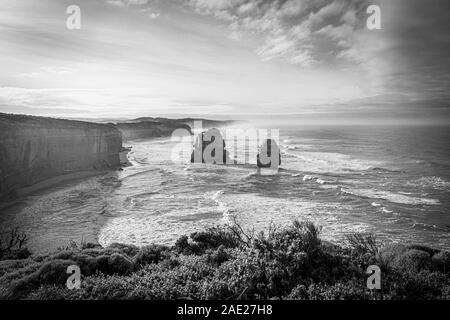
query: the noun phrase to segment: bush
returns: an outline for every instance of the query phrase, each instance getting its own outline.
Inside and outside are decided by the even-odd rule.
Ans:
[[[15,273],[20,273],[20,270],[30,265],[33,265],[37,267],[36,268],[40,265],[39,264],[30,259],[19,259],[15,260],[6,260],[0,261],[0,280],[2,279],[5,274],[11,275]]]
[[[213,228],[181,238],[171,247],[153,245],[140,248],[128,245],[114,244],[106,248],[79,246],[72,246],[52,254],[20,260],[0,261],[0,298],[55,299],[326,299],[450,299],[450,278],[448,274],[449,252],[436,250],[420,246],[405,246],[392,244],[379,249],[374,236],[357,234],[349,237],[350,248],[342,247],[321,241],[319,228],[308,222],[294,222],[291,226],[283,229],[270,228],[267,234],[246,233],[237,225]],[[78,264],[82,273],[81,290],[68,290],[65,286],[67,265]],[[366,286],[367,277],[366,268],[374,263],[382,268],[381,290],[369,290]]]
[[[371,234],[357,233],[347,235],[346,239],[350,247],[355,251],[360,254],[364,254],[377,255],[379,251],[379,246],[376,239],[375,235]]]
[[[83,280],[81,289],[76,292],[78,299],[90,299],[109,300],[128,299],[133,297],[132,293],[134,289],[129,281],[129,277],[107,276],[100,274],[99,275],[87,277]],[[64,297],[68,295],[67,292],[63,292]]]
[[[14,298],[18,298],[24,295],[29,291],[35,289],[41,285],[52,284],[57,284],[61,285],[65,284],[68,276],[66,272],[68,267],[68,266],[76,264],[74,261],[66,260],[53,260],[43,264],[37,271],[24,277],[14,281],[11,284],[11,296]]]
[[[230,255],[227,248],[224,247],[226,246],[221,245],[215,250],[208,250],[206,253],[208,263],[218,266],[227,261],[230,259]]]
[[[439,271],[445,274],[449,274],[450,272],[450,252],[448,251],[441,251],[441,252],[434,254],[432,258],[432,265],[434,269],[435,270]]]
[[[411,245],[407,246],[407,248],[408,250],[413,249],[422,251],[426,252],[431,256],[432,256],[440,251],[438,250],[421,245]]]
[[[0,260],[13,259],[20,259],[20,256],[24,256],[25,259],[30,255],[28,250],[23,247],[28,242],[28,238],[24,232],[21,232],[18,228],[14,228],[9,233],[0,235]]]
[[[152,245],[148,246],[142,247],[136,255],[134,259],[134,265],[137,267],[141,267],[145,265],[153,263],[157,263],[163,259],[164,255],[165,252],[168,251],[168,247],[164,246],[155,245]]]
[[[314,284],[309,286],[307,293],[307,299],[312,300],[360,300],[375,299],[376,297],[375,293],[368,290],[364,285],[359,282],[353,281],[355,282],[344,282],[346,283],[339,282],[335,284],[331,285],[321,284]]]
[[[405,272],[411,272],[416,273],[422,270],[427,270],[431,268],[431,255],[427,252],[433,252],[429,250],[424,251],[404,246],[395,244],[393,245],[389,245],[381,250],[379,256],[379,260],[382,266],[388,270],[392,269],[396,269]],[[421,248],[425,248],[427,247],[419,247]],[[418,248],[419,246],[414,246]]]
[[[405,272],[395,272],[389,273],[384,276],[382,288],[384,293],[383,297],[386,299],[402,299],[411,300],[422,299],[420,300],[429,299],[441,299],[445,298],[446,292],[450,285],[449,278],[444,274],[437,272],[432,272],[427,270],[423,270],[417,273]]]
[[[129,274],[133,271],[134,267],[133,262],[126,256],[122,254],[115,253],[111,255],[104,255],[96,258],[96,262],[97,266],[96,270],[106,275],[125,275]]]
[[[213,227],[209,228],[205,231],[199,232],[195,232],[190,235],[190,242],[188,237],[184,236],[178,239],[175,244],[174,248],[177,252],[185,254],[202,254],[209,249],[216,249],[221,246],[228,248],[236,248],[243,242],[239,237],[240,233],[232,226],[228,227]]]
[[[27,297],[27,299],[32,300],[61,300],[74,299],[78,298],[77,294],[77,290],[70,290],[65,287],[54,285],[42,285],[35,291],[30,293]]]
[[[379,251],[378,258],[379,263],[381,268],[383,268],[387,270],[392,269],[396,263],[397,258],[406,251],[407,251],[407,247],[403,245],[397,244],[391,244],[384,247]]]
[[[117,249],[122,253],[128,256],[129,257],[133,257],[138,253],[140,249],[136,246],[134,245],[115,243],[113,243],[109,245],[108,248],[113,249]]]
[[[307,300],[309,299],[308,288],[304,285],[302,284],[295,287],[288,296],[285,297],[285,299],[290,300]]]
[[[398,256],[394,263],[393,267],[406,272],[411,272],[416,273],[422,270],[426,269],[430,269],[431,265],[431,257],[427,252],[419,250],[414,249],[410,249]]]
[[[9,260],[22,259],[26,259],[32,255],[32,253],[26,248],[21,248],[17,249],[11,250],[3,255],[2,260]]]

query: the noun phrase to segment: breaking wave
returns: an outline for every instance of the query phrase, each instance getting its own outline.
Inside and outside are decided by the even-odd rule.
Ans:
[[[423,198],[407,196],[402,194],[394,193],[386,191],[381,191],[373,189],[361,189],[341,188],[342,193],[356,196],[364,198],[377,199],[387,200],[388,201],[394,203],[413,205],[436,205],[440,203],[439,200],[435,199]]]
[[[409,180],[406,184],[409,186],[425,188],[431,188],[439,190],[444,190],[450,188],[450,182],[443,179],[439,177],[433,176],[429,176],[425,177],[422,177],[418,179],[410,181]]]

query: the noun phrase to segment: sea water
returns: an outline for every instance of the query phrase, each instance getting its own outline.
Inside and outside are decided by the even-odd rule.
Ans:
[[[66,244],[69,240],[98,242],[105,246],[114,242],[128,243],[141,246],[153,243],[172,244],[178,237],[207,227],[236,221],[255,232],[267,230],[270,224],[288,225],[294,220],[309,220],[322,227],[322,238],[341,244],[347,234],[355,232],[373,232],[380,241],[423,244],[437,248],[450,249],[450,147],[450,129],[446,127],[402,126],[328,126],[284,127],[280,126],[280,144],[283,164],[278,172],[256,172],[256,154],[250,155],[251,163],[246,165],[209,165],[172,161],[172,151],[177,143],[165,138],[126,142],[132,149],[128,156],[132,165],[123,170],[60,184],[2,206],[0,217],[0,231],[5,232],[14,227],[20,227],[29,237],[29,247],[35,251],[47,251]]]

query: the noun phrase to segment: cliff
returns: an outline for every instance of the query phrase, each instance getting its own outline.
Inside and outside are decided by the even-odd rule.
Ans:
[[[0,113],[0,196],[8,194],[17,189],[29,186],[47,179],[61,175],[81,171],[100,170],[120,166],[119,155],[122,145],[122,139],[121,134],[114,126],[94,123],[30,116],[6,114]]]
[[[114,125],[122,134],[123,140],[130,140],[150,138],[157,137],[166,137],[171,135],[174,130],[179,129],[185,129],[191,134],[191,129],[188,125],[181,122],[177,120],[163,119],[166,121],[151,121],[129,122],[117,123]]]
[[[151,117],[143,117],[132,120],[134,122],[153,121],[165,124],[166,123],[175,123],[182,124],[190,126],[192,128],[194,124],[194,121],[202,121],[202,128],[206,129],[214,127],[223,127],[238,123],[244,122],[245,121],[227,120],[215,120],[196,118],[184,118],[173,120],[175,119],[170,119],[158,117],[155,118]]]

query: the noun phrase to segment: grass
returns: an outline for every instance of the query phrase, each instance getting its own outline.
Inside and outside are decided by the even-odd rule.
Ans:
[[[21,256],[13,257],[11,251],[7,256],[7,260],[0,261],[0,298],[7,299],[240,299],[450,299],[450,253],[421,246],[406,246],[395,244],[384,246],[377,242],[373,235],[355,234],[348,236],[346,247],[333,245],[320,239],[320,229],[311,223],[295,221],[292,225],[286,228],[271,227],[268,233],[245,232],[239,225],[219,226],[182,237],[171,247],[155,245],[139,248],[135,246],[115,243],[106,248],[87,243],[75,244],[60,248],[54,253],[42,256]],[[367,275],[366,270],[369,265],[377,265],[382,269],[381,290],[369,290],[366,286]],[[73,264],[79,265],[82,274],[81,289],[69,290],[65,285],[68,276],[67,267]]]

